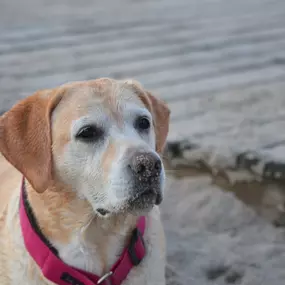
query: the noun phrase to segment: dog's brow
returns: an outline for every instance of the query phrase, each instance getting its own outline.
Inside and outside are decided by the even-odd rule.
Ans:
[[[134,93],[125,86],[121,86],[114,88],[109,94],[105,94],[104,98],[104,102],[106,107],[113,117],[119,126],[121,127],[123,126],[124,116],[124,112],[126,112],[126,105],[127,105],[132,102],[135,106],[134,100],[135,102],[137,98],[138,99]],[[136,102],[139,103],[139,100]]]

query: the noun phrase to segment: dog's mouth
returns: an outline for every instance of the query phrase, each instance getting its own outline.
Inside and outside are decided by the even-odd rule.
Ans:
[[[162,195],[159,193],[152,190],[148,190],[144,192],[136,197],[135,197],[134,201],[139,201],[137,200],[144,201],[153,201],[154,199],[154,204],[157,205],[159,205],[162,201]]]
[[[144,191],[135,195],[129,199],[128,204],[129,204],[131,208],[138,209],[146,209],[154,205],[159,205],[162,201],[162,196],[160,192],[161,191],[156,191],[152,189],[148,189]]]
[[[137,193],[132,196],[127,200],[125,206],[120,210],[124,211],[128,211],[132,212],[149,210],[155,205],[160,205],[163,199],[160,191],[157,191],[153,189],[147,189],[139,193]],[[113,211],[110,211],[104,208],[97,208],[96,211],[99,216],[104,217],[108,217],[111,213]]]

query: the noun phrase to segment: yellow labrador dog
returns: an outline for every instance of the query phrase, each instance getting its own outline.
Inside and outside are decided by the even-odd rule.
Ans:
[[[13,191],[0,217],[0,285],[40,285],[44,284],[75,285],[165,284],[165,243],[158,205],[162,202],[165,176],[164,169],[160,155],[163,149],[168,132],[170,111],[164,103],[142,87],[138,82],[130,80],[120,81],[104,78],[91,81],[69,83],[54,89],[40,91],[22,100],[0,118],[0,152],[21,174],[23,178],[19,180],[19,187]],[[0,186],[2,192],[7,191]]]

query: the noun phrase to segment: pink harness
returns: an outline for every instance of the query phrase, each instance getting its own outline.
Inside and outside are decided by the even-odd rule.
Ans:
[[[72,267],[64,263],[58,256],[57,252],[43,235],[36,223],[36,222],[26,196],[25,186],[23,178],[20,202],[20,222],[25,245],[28,252],[41,269],[44,276],[49,280],[59,285],[93,285],[97,284],[106,285],[120,285],[133,267],[139,265],[146,253],[143,237],[146,224],[146,220],[144,216],[141,216],[138,221],[137,226],[133,231],[129,244],[123,251],[122,255],[112,267],[110,271],[101,277],[95,275]]]

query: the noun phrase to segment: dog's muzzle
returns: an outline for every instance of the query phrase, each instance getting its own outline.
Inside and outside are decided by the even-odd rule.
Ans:
[[[161,181],[162,163],[160,159],[157,154],[150,152],[134,152],[130,158],[128,166],[129,173],[132,177],[134,187],[133,192],[134,201],[140,200],[140,202],[151,203],[153,199],[155,204],[160,204],[162,200],[161,189]]]

